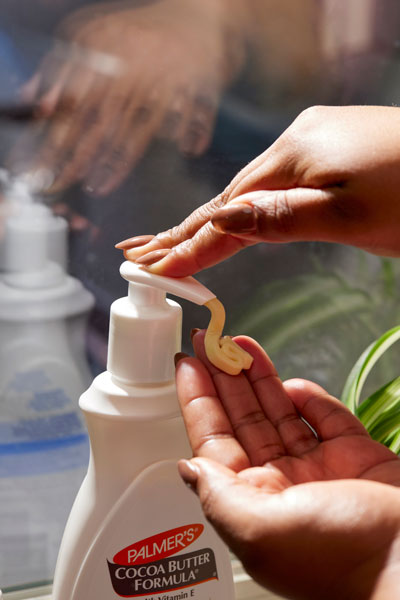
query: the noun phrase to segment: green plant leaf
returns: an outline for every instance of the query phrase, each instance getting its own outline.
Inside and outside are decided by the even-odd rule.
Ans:
[[[370,345],[362,354],[355,364],[346,381],[341,398],[343,403],[355,414],[359,404],[361,392],[368,375],[378,360],[394,343],[400,339],[400,326],[397,326],[384,333],[381,337]]]
[[[389,444],[386,444],[394,453],[399,454],[400,450],[400,428],[399,430],[395,435],[392,440]]]
[[[371,428],[376,420],[387,411],[398,404],[400,400],[400,376],[381,387],[358,406],[356,408],[356,414],[368,430]]]
[[[388,440],[393,438],[393,435],[400,431],[400,409],[399,402],[400,398],[398,396],[397,403],[391,409],[382,414],[377,417],[369,431],[370,434],[373,439],[379,442],[387,444]]]

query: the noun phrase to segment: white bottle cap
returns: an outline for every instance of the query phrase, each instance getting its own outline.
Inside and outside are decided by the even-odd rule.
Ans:
[[[66,276],[65,270],[61,266],[66,238],[66,224],[64,219],[53,216],[51,212],[47,207],[37,204],[27,204],[16,208],[15,214],[11,215],[5,222],[1,267],[5,273],[3,277],[4,281],[14,287],[38,289],[60,285]],[[56,248],[60,250],[58,256],[59,262],[55,262],[49,252]],[[51,239],[52,248],[48,247]]]
[[[166,292],[186,299],[201,305],[214,298],[214,294],[199,282],[191,277],[175,278],[154,275],[132,262],[126,261],[121,266],[120,273],[129,283],[128,296],[115,301],[112,305],[111,311],[107,369],[115,379],[127,385],[157,384],[171,382],[174,378],[174,355],[180,351],[181,329],[181,308],[176,302],[166,299]]]
[[[26,175],[13,178],[6,172],[0,169],[0,180],[3,184],[4,190],[5,213],[3,227],[4,231],[0,241],[0,270],[5,271],[10,285],[17,287],[34,288],[51,287],[60,283],[67,265],[67,222],[61,217],[57,216],[46,206],[36,200],[38,181],[34,181]],[[24,272],[26,277],[18,276]]]

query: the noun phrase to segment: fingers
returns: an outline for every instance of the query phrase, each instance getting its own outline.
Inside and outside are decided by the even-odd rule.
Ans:
[[[55,50],[44,58],[37,73],[21,88],[21,97],[25,100],[35,101],[37,108],[36,113],[39,118],[41,139],[36,141],[40,151],[32,152],[29,161],[25,161],[25,168],[32,170],[40,169],[44,166],[53,171],[54,175],[53,187],[55,192],[59,187],[57,180],[62,170],[65,157],[70,158],[78,145],[77,140],[86,139],[81,135],[85,128],[80,118],[83,112],[86,112],[88,98],[92,92],[92,86],[96,87],[97,80],[90,69],[81,69],[66,51],[62,56]]]
[[[92,173],[88,176],[88,184],[96,194],[102,196],[108,194],[119,185],[142,156],[158,130],[164,114],[165,105],[168,101],[168,95],[153,87],[145,90],[140,94],[136,93],[134,98],[128,104],[119,116],[119,124],[109,143],[109,148],[102,148]]]
[[[262,348],[253,340],[244,336],[236,337],[235,341],[254,357],[250,369],[234,377],[225,374],[209,363],[205,354],[203,338],[205,332],[199,332],[192,338],[196,353],[205,365],[213,378],[214,384],[237,437],[251,460],[252,465],[261,465],[285,455],[300,456],[318,446],[318,441],[312,431],[301,418],[278,376],[273,364]]]
[[[218,100],[215,94],[196,93],[192,101],[186,122],[183,125],[183,130],[178,143],[180,150],[185,154],[195,156],[201,155],[207,148],[210,142],[213,132]]]
[[[49,122],[40,151],[33,168],[40,168],[44,165],[51,168],[57,177],[65,160],[70,160],[76,149],[77,141],[82,135],[83,125],[81,121],[82,111],[76,108],[83,106],[87,109],[92,92],[92,88],[97,86],[95,78],[91,71],[79,70],[73,74],[72,79],[61,86],[61,81],[57,81],[48,93],[46,98],[41,100],[40,104],[41,108],[47,102],[47,109],[54,113]],[[57,186],[56,180],[53,187]]]
[[[86,179],[87,186],[95,195],[104,196],[117,188],[145,153],[152,140],[161,132],[161,136],[182,139],[186,142],[185,151],[189,154],[198,155],[204,151],[210,140],[215,114],[211,109],[211,101],[207,104],[205,100],[198,99],[190,104],[187,97],[174,98],[176,92],[169,82],[162,79],[154,85],[154,73],[152,78],[148,73],[139,74],[137,81],[141,85],[132,85],[126,95],[127,103],[119,110],[113,107],[112,112],[117,114],[119,120],[117,129],[109,139],[105,138],[89,175]],[[187,119],[182,118],[186,113],[190,114]],[[165,122],[167,114],[170,122]]]
[[[37,71],[20,89],[20,96],[21,100],[27,103],[37,102],[38,106],[38,112],[43,115],[49,115],[52,109],[52,105],[43,101],[53,88],[61,90],[71,70],[69,62],[61,59],[53,53],[49,53],[42,61]],[[55,96],[54,92],[51,96]]]
[[[72,85],[74,80],[75,70],[72,64],[68,62],[62,65],[59,62],[51,61],[51,65],[44,66],[41,80],[42,88],[40,91],[40,98],[38,104],[38,109],[40,116],[49,117],[54,113],[57,108],[65,110],[76,92]],[[56,71],[56,63],[59,67]],[[58,106],[60,102],[63,106]]]
[[[191,447],[195,455],[213,458],[235,470],[239,471],[250,466],[249,460],[245,452],[235,437],[231,424],[221,404],[211,378],[207,370],[199,360],[192,358],[184,358],[177,363],[176,372],[177,391]]]
[[[157,236],[155,241],[148,248],[144,247],[139,251],[127,252],[127,259],[135,260],[156,248],[170,248],[171,252],[159,260],[158,256],[148,258],[146,263],[150,271],[157,274],[177,277],[189,275],[222,261],[248,246],[264,242],[323,241],[350,244],[375,252],[386,254],[390,253],[374,246],[370,223],[372,218],[362,198],[358,198],[345,187],[335,186],[322,189],[307,188],[275,189],[253,191],[235,198],[231,187],[216,201],[208,204],[196,211],[178,227]],[[233,186],[235,190],[246,181],[246,176]],[[267,183],[274,185],[272,174]],[[262,175],[265,179],[265,168]]]
[[[19,96],[22,103],[30,104],[36,101],[40,86],[42,76],[40,72],[35,73],[24,85],[22,85],[19,91]]]
[[[235,337],[236,342],[245,350],[253,355],[253,362],[250,369],[246,371],[246,376],[256,395],[261,408],[273,427],[280,437],[286,454],[299,457],[307,453],[318,446],[318,440],[312,431],[302,419],[297,408],[288,394],[271,361],[261,346],[252,339],[245,336]]]
[[[122,241],[116,244],[115,247],[118,249],[124,250],[127,248],[141,247],[142,246],[149,243],[155,237],[152,235],[142,235],[140,236],[135,236]]]
[[[184,277],[216,264],[240,251],[244,247],[251,244],[234,237],[221,234],[214,228],[210,222],[206,222],[193,236],[174,246],[175,240],[199,225],[198,215],[193,213],[182,225],[181,231],[172,230],[156,236],[149,245],[125,251],[126,258],[147,266],[150,272],[173,277]],[[170,251],[163,254],[151,254],[155,249],[170,249]],[[211,209],[210,205],[207,210]]]
[[[313,427],[321,441],[327,441],[338,437],[358,435],[369,437],[367,432],[359,420],[337,399],[329,395],[325,390],[315,383],[299,379],[294,379],[285,382],[284,387],[291,400],[304,419]]]
[[[221,371],[210,363],[206,356],[204,346],[204,331],[200,331],[193,338],[193,343],[196,354],[206,367],[211,376],[221,404],[228,418],[235,436],[248,456],[252,466],[259,466],[283,456],[286,452],[279,433],[267,417],[249,380],[243,372],[236,376],[231,376]],[[218,460],[218,455],[214,455],[213,459]]]
[[[149,271],[157,274],[178,277],[189,275],[222,261],[248,246],[261,242],[280,242],[313,240],[345,242],[351,234],[354,241],[350,222],[354,226],[355,220],[346,221],[339,209],[340,201],[345,207],[345,201],[342,191],[319,190],[298,188],[289,190],[263,191],[253,192],[232,200],[227,204],[222,200],[223,207],[219,208],[217,203],[205,205],[203,212],[196,211],[178,228],[157,236],[155,241],[147,248],[126,253],[127,259],[136,260],[157,247],[171,248],[171,252],[160,260],[150,263]]]
[[[355,224],[355,219],[349,219],[350,213],[356,207],[351,208],[351,201],[347,196],[345,190],[337,189],[327,189],[296,188],[291,189],[268,191],[264,190],[253,192],[237,197],[226,206],[215,212],[212,217],[212,222],[215,228],[222,233],[238,236],[255,241],[278,242],[313,240],[339,242],[345,242]]]
[[[192,238],[204,225],[208,224],[212,215],[216,209],[224,205],[227,199],[226,195],[222,193],[207,203],[201,206],[190,214],[182,223],[169,230],[159,233],[149,245],[144,246],[139,249],[133,248],[132,250],[126,249],[125,255],[127,259],[135,261],[146,254],[160,248],[172,248]]]
[[[186,109],[187,101],[187,92],[181,89],[178,89],[173,96],[169,105],[166,110],[161,126],[157,134],[160,139],[168,139],[171,141],[175,141],[179,138]]]
[[[390,192],[384,193],[382,184],[380,188],[381,194],[368,190],[368,182],[362,190],[351,184],[335,185],[321,189],[301,188],[255,191],[235,198],[211,216],[211,221],[215,229],[222,233],[236,237],[244,243],[269,242],[322,241],[349,244],[380,255],[395,256],[399,255],[397,236],[392,225],[396,221],[397,203],[388,201],[388,207],[383,213],[383,220],[380,215],[383,197],[390,198]]]
[[[135,137],[131,124],[124,129],[124,140],[119,140],[118,133],[121,129],[121,116],[128,112],[132,101],[132,82],[123,79],[111,82],[107,77],[94,74],[91,70],[77,68],[70,79],[65,84],[57,100],[60,113],[55,112],[42,145],[39,161],[53,164],[56,178],[50,191],[56,192],[79,180],[84,180],[90,192],[99,195],[106,182],[123,166],[124,176],[131,166],[129,150]],[[114,186],[109,185],[106,194]],[[47,95],[55,93],[53,88]]]
[[[152,264],[148,267],[150,272],[157,274],[175,277],[182,277],[193,274],[204,269],[212,266],[232,256],[247,246],[253,245],[251,241],[248,242],[232,236],[221,234],[208,222],[191,238],[172,248],[170,252],[160,260]]]
[[[61,163],[58,175],[52,189],[53,192],[63,189],[78,180],[82,180],[88,173],[100,148],[109,137],[117,120],[116,116],[122,108],[123,98],[110,93],[109,82],[105,79],[101,77],[95,79],[89,92],[78,109],[72,113],[73,121],[69,130],[69,135],[65,142],[66,155]]]
[[[246,246],[257,243],[231,236],[217,230],[212,223],[212,219],[216,211],[225,205],[231,199],[233,190],[252,173],[260,168],[269,154],[269,150],[256,159],[237,175],[228,188],[222,193],[190,214],[181,224],[167,231],[160,233],[148,244],[140,247],[124,248],[125,257],[129,260],[136,261],[155,250],[164,249],[172,249],[161,261],[157,255],[146,258],[142,263],[149,267],[152,272],[169,276],[178,277],[193,274],[202,269],[217,263],[231,256]],[[263,181],[269,176],[266,172]],[[204,105],[203,107],[206,111],[211,112]],[[271,167],[270,177],[274,173]],[[272,165],[273,161],[267,163]]]

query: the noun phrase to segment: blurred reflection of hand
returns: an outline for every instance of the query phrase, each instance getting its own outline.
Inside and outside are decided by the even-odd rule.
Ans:
[[[149,6],[130,8],[116,4],[91,6],[76,12],[62,26],[60,34],[62,40],[44,60],[39,70],[23,89],[24,100],[37,103],[39,116],[45,117],[45,128],[35,166],[45,165],[55,171],[54,192],[78,180],[83,181],[88,190],[98,195],[105,195],[118,186],[143,154],[154,137],[164,137],[174,141],[182,152],[191,155],[200,155],[207,147],[211,137],[220,94],[240,68],[243,56],[242,48],[235,36],[234,19],[220,10],[225,0],[198,2],[191,0],[165,0]]]

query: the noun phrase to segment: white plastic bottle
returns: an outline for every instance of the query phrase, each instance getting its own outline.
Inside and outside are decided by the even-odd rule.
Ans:
[[[76,500],[67,524],[57,563],[52,600],[110,600],[139,597],[149,600],[166,600],[190,598],[197,600],[231,600],[235,597],[229,555],[225,546],[203,516],[197,497],[184,484],[177,473],[176,460],[191,455],[176,395],[173,357],[180,349],[181,327],[181,307],[175,302],[165,298],[165,290],[202,305],[215,296],[194,279],[177,280],[153,275],[126,261],[121,268],[121,275],[130,282],[128,296],[115,301],[111,308],[110,332],[107,371],[97,377],[87,392],[81,396],[80,405],[85,415],[91,442],[91,455],[89,469]]]
[[[64,526],[74,498],[87,469],[89,450],[87,431],[76,401],[88,384],[90,375],[85,354],[85,333],[87,316],[93,304],[92,295],[75,279],[65,272],[66,224],[64,220],[54,216],[48,208],[29,199],[28,195],[13,200],[9,217],[5,220],[1,246],[0,283],[0,584],[2,588],[51,579]],[[49,254],[56,255],[58,262],[49,261]]]

